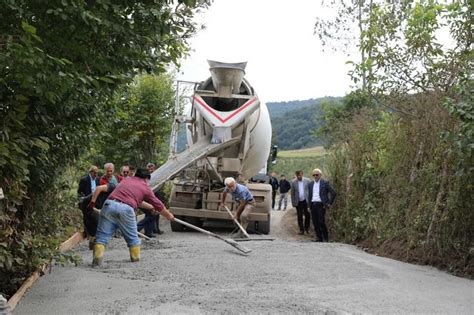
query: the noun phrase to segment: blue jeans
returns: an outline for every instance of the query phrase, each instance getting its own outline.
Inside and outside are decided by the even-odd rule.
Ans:
[[[121,231],[123,236],[129,247],[140,245],[140,241],[137,234],[137,227],[134,209],[128,205],[112,200],[106,200],[100,214],[99,221],[97,229],[95,242],[99,244],[107,245],[113,234],[117,228]]]
[[[145,216],[142,220],[138,222],[137,226],[137,230],[140,231],[141,229],[145,229],[145,234],[146,236],[150,236],[154,233],[153,232],[155,226],[156,216],[145,214]]]

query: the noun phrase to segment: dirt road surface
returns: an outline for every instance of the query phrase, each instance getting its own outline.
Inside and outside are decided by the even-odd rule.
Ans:
[[[169,222],[164,222],[165,235],[142,244],[142,260],[138,263],[130,263],[124,239],[113,239],[105,254],[104,266],[94,269],[90,267],[92,255],[85,242],[75,248],[76,253],[83,257],[83,263],[79,266],[53,267],[52,273],[41,278],[21,301],[15,310],[15,314],[235,314],[345,314],[349,313],[436,314],[474,314],[474,281],[452,276],[429,267],[412,265],[368,254],[352,246],[336,243],[310,243],[310,236],[298,236],[289,222],[296,220],[294,210],[272,212],[272,235],[275,241],[251,241],[239,243],[254,250],[250,255],[245,256],[223,241],[198,233],[174,233],[169,230]],[[219,233],[225,236],[232,231],[219,229]]]

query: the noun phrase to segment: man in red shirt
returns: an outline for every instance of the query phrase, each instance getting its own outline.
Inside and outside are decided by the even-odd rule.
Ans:
[[[100,179],[100,185],[105,185],[109,183],[116,185],[122,181],[123,177],[114,175],[114,164],[112,163],[108,163],[104,164],[104,169],[105,173]]]
[[[102,262],[105,248],[116,229],[120,229],[129,248],[131,261],[135,262],[140,260],[140,241],[137,234],[137,225],[134,211],[142,201],[146,201],[162,214],[170,221],[174,220],[173,214],[167,210],[163,204],[154,194],[148,183],[151,174],[145,169],[137,169],[135,176],[124,179],[109,196],[102,209],[100,214],[93,254],[93,259],[92,266],[99,266]]]

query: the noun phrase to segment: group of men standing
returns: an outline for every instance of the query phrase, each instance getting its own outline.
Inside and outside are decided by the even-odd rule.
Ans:
[[[289,191],[291,190],[291,201],[293,206],[297,212],[297,219],[300,235],[309,234],[310,223],[312,218],[313,223],[316,234],[315,242],[328,242],[329,238],[325,218],[326,210],[330,208],[336,196],[336,193],[327,180],[322,179],[322,171],[317,168],[312,171],[313,180],[304,177],[303,171],[299,170],[295,172],[295,177],[291,184],[286,180],[285,175],[281,175],[280,180],[276,179],[276,173],[272,173],[270,179],[270,184],[272,187],[272,209],[275,209],[275,201],[277,192],[279,189],[280,197],[277,211],[282,209],[283,202],[285,211],[287,207],[287,199]]]

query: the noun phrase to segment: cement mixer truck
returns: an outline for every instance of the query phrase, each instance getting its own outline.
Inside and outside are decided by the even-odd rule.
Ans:
[[[265,104],[259,100],[253,88],[244,77],[246,63],[227,63],[208,61],[211,75],[207,80],[194,84],[189,115],[177,115],[174,120],[170,141],[170,155],[168,161],[152,174],[150,183],[155,191],[165,182],[174,179],[169,202],[169,209],[177,218],[201,227],[204,221],[215,220],[232,220],[227,211],[218,207],[224,187],[223,182],[226,177],[234,177],[238,180],[249,179],[265,168],[270,151],[272,130],[268,110]],[[256,202],[256,207],[250,218],[251,222],[248,226],[248,232],[268,234],[270,230],[271,196],[271,186],[263,183],[246,183],[252,193]],[[181,125],[185,125],[187,145],[185,150],[178,153],[176,147],[179,129]],[[235,212],[237,204],[227,194],[226,206]],[[171,222],[172,231],[182,231],[185,227],[178,223]],[[178,98],[175,106],[180,107]]]

